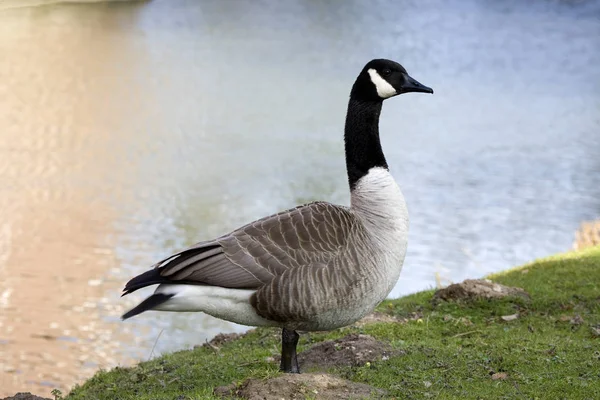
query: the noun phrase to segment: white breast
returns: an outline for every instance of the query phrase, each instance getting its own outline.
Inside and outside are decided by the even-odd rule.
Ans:
[[[406,252],[408,235],[409,222],[408,213],[405,201],[399,187],[387,169],[377,167],[369,170],[368,174],[359,180],[351,194],[351,207],[362,221],[369,232],[370,243],[374,248],[374,256],[378,258],[379,267],[384,269],[385,282],[382,283],[381,289],[387,296],[398,280]]]

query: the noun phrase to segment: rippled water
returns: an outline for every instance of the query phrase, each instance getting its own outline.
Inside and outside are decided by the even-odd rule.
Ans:
[[[600,216],[600,3],[588,1],[452,1],[372,2],[350,1],[317,2],[156,0],[149,2],[42,5],[50,1],[0,1],[0,375],[0,395],[18,389],[71,385],[97,368],[148,357],[155,342],[154,354],[196,345],[219,332],[245,329],[198,314],[148,313],[125,323],[117,321],[121,311],[148,293],[119,299],[122,283],[159,259],[188,244],[213,237],[266,214],[316,199],[348,204],[341,135],[348,92],[358,71],[370,58],[385,57],[400,60],[415,78],[435,89],[434,96],[406,95],[385,103],[381,121],[382,141],[392,171],[403,188],[411,215],[409,253],[393,297],[433,286],[437,275],[446,282],[479,276],[569,248],[579,221]]]

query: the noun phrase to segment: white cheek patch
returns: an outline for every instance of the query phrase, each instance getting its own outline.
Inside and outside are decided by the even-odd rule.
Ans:
[[[371,80],[375,86],[379,97],[384,98],[388,98],[393,96],[397,94],[397,92],[392,85],[380,76],[378,72],[374,69],[367,69]]]

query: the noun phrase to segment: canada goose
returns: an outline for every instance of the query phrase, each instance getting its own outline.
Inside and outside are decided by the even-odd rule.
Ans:
[[[406,252],[408,227],[408,215],[403,195],[390,173],[380,144],[378,123],[383,100],[407,92],[433,93],[432,89],[414,80],[399,63],[383,59],[375,59],[366,64],[352,87],[345,124],[345,153],[351,201],[350,208],[323,202],[313,202],[260,219],[213,240],[198,243],[155,264],[152,269],[130,280],[124,288],[123,296],[150,285],[159,285],[153,294],[121,317],[126,319],[148,310],[171,311],[200,311],[218,318],[249,326],[274,326],[282,328],[282,349],[280,369],[285,372],[299,373],[296,351],[299,334],[295,331],[316,331],[331,330],[351,324],[368,314],[387,296],[398,280]]]

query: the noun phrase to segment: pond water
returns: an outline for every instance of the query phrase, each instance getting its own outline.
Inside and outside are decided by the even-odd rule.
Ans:
[[[264,215],[317,199],[348,205],[342,137],[346,103],[352,82],[366,61],[381,57],[399,60],[415,78],[436,90],[434,96],[406,95],[385,103],[380,132],[389,164],[407,199],[411,218],[409,249],[402,275],[391,297],[501,270],[549,254],[570,249],[578,223],[600,215],[600,3],[589,1],[406,1],[289,1],[158,0],[146,2],[68,2],[3,0],[0,4],[0,395],[24,389],[47,393],[53,386],[65,388],[91,374],[95,370],[202,343],[219,332],[246,329],[199,314],[147,313],[121,324],[120,313],[149,293],[145,291],[119,299],[124,281],[180,247],[221,234]]]

